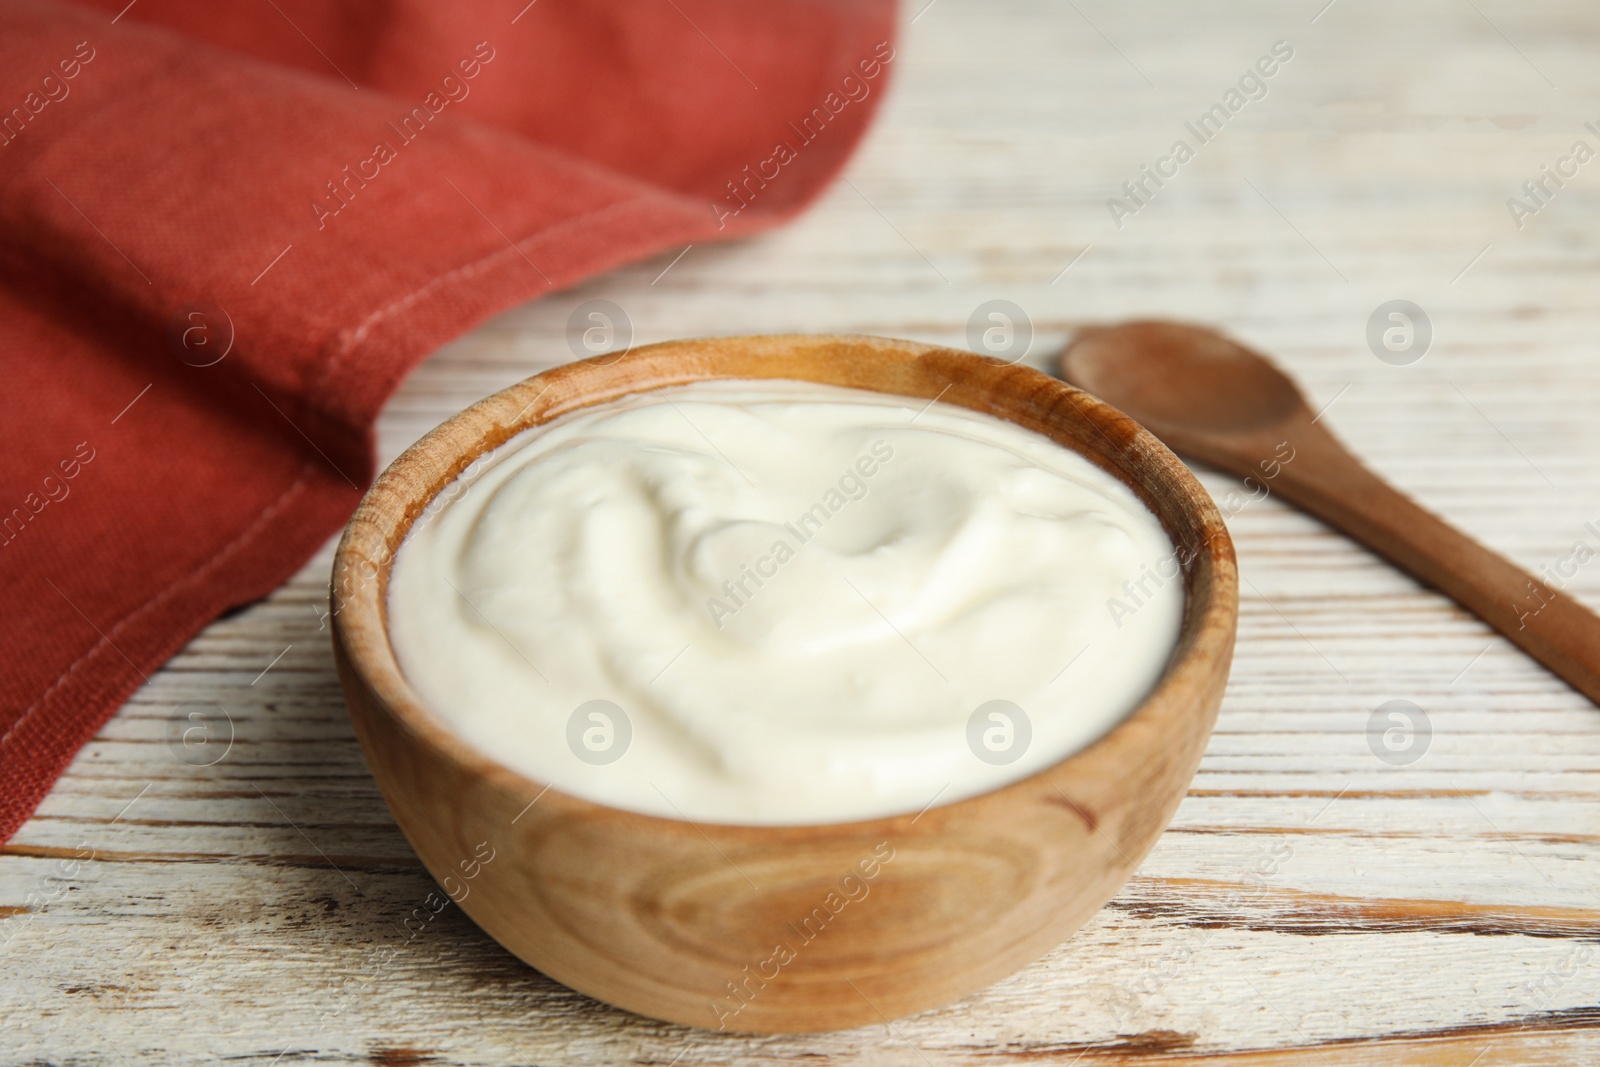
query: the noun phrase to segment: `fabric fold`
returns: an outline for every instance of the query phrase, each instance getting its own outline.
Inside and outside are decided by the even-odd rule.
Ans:
[[[893,67],[891,3],[782,0],[756,7],[731,0],[560,3],[288,2],[227,8],[183,0],[79,6],[16,0],[0,8],[0,582],[0,840],[12,836],[81,746],[151,672],[221,610],[269,594],[342,524],[374,472],[372,425],[387,396],[420,358],[494,313],[667,248],[750,233],[793,215],[825,186],[864,131]]]

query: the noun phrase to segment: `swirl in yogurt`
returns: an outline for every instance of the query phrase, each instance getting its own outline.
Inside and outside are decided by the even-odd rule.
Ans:
[[[1174,648],[1184,602],[1173,546],[1155,517],[1127,486],[1082,456],[1015,424],[942,403],[791,381],[716,381],[654,391],[569,414],[505,442],[414,526],[397,555],[388,590],[390,637],[403,672],[434,715],[490,757],[538,781],[612,807],[698,822],[772,824],[837,822],[908,812],[982,793],[1045,768],[1105,734],[1153,688]]]

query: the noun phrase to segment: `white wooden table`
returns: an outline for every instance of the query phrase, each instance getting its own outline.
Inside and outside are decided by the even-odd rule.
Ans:
[[[0,1063],[737,1064],[791,1060],[907,1063],[1567,1064],[1600,1062],[1600,713],[1460,611],[1327,530],[1267,498],[1232,518],[1244,580],[1238,658],[1215,738],[1173,826],[1123,893],[1071,941],[1023,973],[950,1008],[885,1026],[823,1036],[764,1039],[683,1031],[594,1004],[521,965],[450,908],[384,968],[372,963],[431,887],[366,772],[338,693],[322,613],[330,548],[269,599],[215,623],[158,673],[102,731],[0,858]],[[1600,11],[1580,0],[1518,6],[1502,0],[1207,5],[938,1],[907,27],[882,120],[841,183],[791,228],[735,246],[679,249],[498,318],[429,360],[391,402],[379,427],[386,457],[471,400],[569,357],[564,324],[577,302],[605,297],[627,310],[641,342],[709,332],[867,331],[959,345],[980,301],[1008,297],[1030,313],[1040,362],[1080,324],[1151,313],[1218,323],[1281,358],[1356,451],[1428,505],[1530,569],[1561,565],[1578,540],[1600,553],[1600,239],[1600,161],[1588,163],[1518,229],[1505,200],[1600,127]],[[1106,205],[1279,39],[1295,50],[1254,99],[1118,229]],[[1381,362],[1364,339],[1369,314],[1396,297],[1420,304],[1434,327],[1431,350],[1410,366]],[[220,704],[231,718],[232,748],[211,765],[181,762],[168,740],[188,711]],[[1396,698],[1422,707],[1432,736],[1385,761],[1368,741],[1373,709]],[[1586,563],[1566,588],[1600,607],[1600,562]],[[1235,484],[1204,473],[1219,498]]]

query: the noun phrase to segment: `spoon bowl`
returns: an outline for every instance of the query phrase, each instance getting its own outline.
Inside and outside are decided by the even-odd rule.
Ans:
[[[1133,416],[1171,445],[1182,440],[1179,450],[1197,454],[1220,434],[1246,434],[1280,423],[1307,405],[1294,383],[1264,357],[1215,332],[1202,328],[1162,321],[1137,321],[1111,328],[1095,328],[1083,331],[1063,357],[1063,377]]]
[[[1062,355],[1060,369],[1065,379],[1099,396],[1138,420],[1176,451],[1256,483],[1347,534],[1474,613],[1592,701],[1600,702],[1600,618],[1424,509],[1365,467],[1314,416],[1292,381],[1264,357],[1214,331],[1178,322],[1143,321],[1084,330]]]

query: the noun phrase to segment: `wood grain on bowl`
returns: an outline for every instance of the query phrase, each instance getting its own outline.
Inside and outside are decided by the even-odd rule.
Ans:
[[[489,397],[428,434],[394,463],[368,492],[339,545],[333,575],[335,656],[357,733],[384,796],[425,865],[477,923],[523,960],[578,991],[646,1015],[706,1028],[758,1032],[816,1031],[879,1022],[947,1003],[1006,976],[1049,951],[1117,892],[1166,826],[1193,775],[1218,710],[1231,659],[1238,608],[1233,547],[1216,508],[1185,467],[1152,436],[1106,404],[1038,372],[932,346],[868,337],[794,335],[672,342],[557,368]],[[445,729],[423,707],[398,668],[386,637],[385,594],[389,563],[413,520],[459,471],[510,436],[573,410],[641,391],[715,378],[788,378],[937,400],[1004,417],[1084,454],[1134,488],[1163,522],[1183,565],[1187,606],[1177,647],[1162,680],[1130,717],[1093,745],[1045,771],[987,794],[905,815],[843,824],[783,827],[698,824],[631,813],[582,800],[501,767]]]

